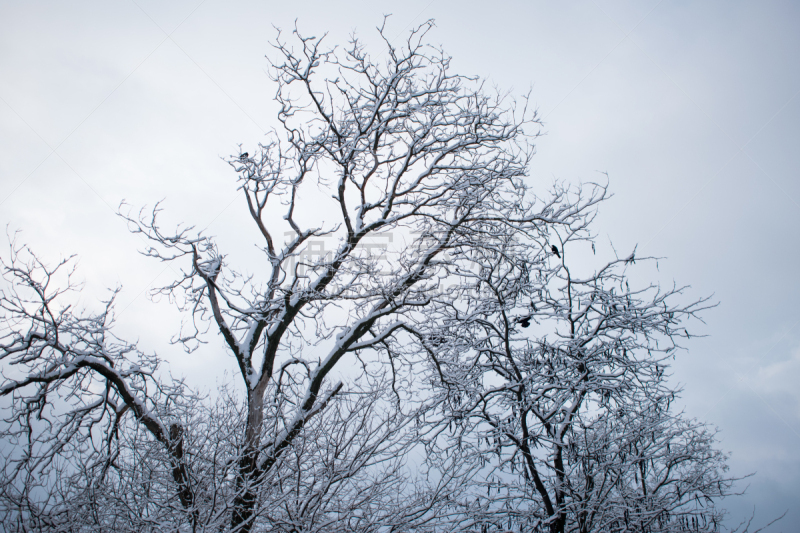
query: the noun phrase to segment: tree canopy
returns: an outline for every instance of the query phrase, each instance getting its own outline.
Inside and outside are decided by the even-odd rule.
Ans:
[[[71,258],[51,265],[14,239],[3,261],[0,394],[8,404],[0,436],[4,444],[0,518],[8,531],[464,532],[721,531],[719,502],[733,487],[711,429],[674,411],[667,370],[690,321],[710,305],[706,299],[688,300],[683,288],[631,287],[627,272],[648,258],[635,255],[599,262],[591,228],[597,209],[608,196],[607,184],[555,185],[548,190],[530,180],[527,172],[541,124],[527,101],[487,91],[482,81],[451,72],[449,55],[425,43],[432,22],[412,30],[400,47],[383,36],[387,53],[373,60],[356,37],[342,48],[327,48],[324,40],[294,31],[289,43],[279,34],[270,65],[279,109],[275,130],[256,146],[228,157],[263,256],[258,264],[232,265],[225,244],[190,227],[167,228],[158,220],[162,207],[119,210],[131,230],[149,240],[144,255],[175,265],[181,275],[155,292],[169,297],[187,319],[173,340],[191,351],[220,337],[238,378],[209,397],[162,371],[163,358],[114,335],[115,292],[94,312],[71,306],[75,284]]]

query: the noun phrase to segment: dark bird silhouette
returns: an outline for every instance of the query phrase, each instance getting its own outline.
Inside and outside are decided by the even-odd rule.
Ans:
[[[248,159],[249,155],[249,153],[247,152],[245,152],[240,155],[240,160],[244,160]]]
[[[519,324],[524,328],[530,327],[531,315],[529,315],[524,317],[519,317],[515,319],[515,322]]]
[[[560,259],[561,257],[561,256],[558,249],[555,245],[551,245],[551,250],[554,255]]]
[[[638,244],[636,248],[635,246],[634,249],[631,254],[626,260],[625,258],[625,264],[635,264],[635,255]]]

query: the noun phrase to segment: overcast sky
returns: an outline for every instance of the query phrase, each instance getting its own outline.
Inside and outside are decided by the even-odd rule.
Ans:
[[[286,2],[154,1],[42,2],[0,1],[0,224],[23,231],[23,239],[48,258],[78,253],[89,307],[105,286],[125,286],[118,308],[120,332],[169,355],[173,371],[213,383],[221,369],[219,345],[188,356],[164,345],[180,320],[165,304],[148,301],[147,288],[170,279],[171,270],[137,255],[143,244],[114,213],[122,198],[137,207],[164,199],[168,219],[193,224],[223,238],[226,254],[252,248],[251,234],[241,231],[242,205],[236,195],[234,173],[220,158],[255,146],[277,122],[265,57],[277,26],[289,32],[295,24],[309,36],[328,32],[329,44],[343,43],[355,29],[375,57],[384,52],[374,29],[389,12],[389,34],[402,38],[409,29],[433,17],[437,26],[429,39],[452,55],[454,71],[480,76],[516,95],[530,93],[545,125],[531,169],[530,185],[543,191],[557,178],[573,182],[594,180],[607,171],[614,196],[602,209],[595,231],[615,248],[668,258],[647,274],[663,284],[691,284],[690,296],[712,295],[720,304],[689,332],[708,335],[691,341],[674,365],[674,380],[683,386],[685,412],[719,427],[720,447],[731,452],[731,474],[754,473],[745,496],[728,500],[733,523],[755,510],[759,525],[789,509],[787,517],[767,531],[800,531],[800,284],[798,280],[800,209],[800,8],[793,2],[679,1],[522,1]]]

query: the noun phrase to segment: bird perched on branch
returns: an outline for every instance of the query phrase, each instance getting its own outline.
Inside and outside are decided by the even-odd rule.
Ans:
[[[560,259],[561,257],[561,256],[558,249],[555,245],[551,245],[551,250],[554,255]]]
[[[522,317],[515,318],[515,322],[521,325],[523,327],[521,328],[526,328],[530,326],[530,323],[532,316],[530,315]]]
[[[247,152],[245,152],[240,155],[240,160],[244,160],[248,159],[249,155],[249,153]]]

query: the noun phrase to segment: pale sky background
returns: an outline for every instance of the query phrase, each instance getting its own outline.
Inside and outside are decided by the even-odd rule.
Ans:
[[[679,1],[520,1],[292,2],[151,1],[45,2],[1,0],[0,11],[0,219],[48,259],[78,253],[89,307],[105,286],[124,285],[119,305],[119,334],[140,339],[143,347],[169,354],[172,371],[212,385],[227,362],[214,344],[188,357],[166,343],[180,320],[167,304],[149,302],[146,289],[169,279],[173,272],[136,254],[143,244],[114,213],[123,198],[136,207],[164,198],[167,218],[197,225],[222,238],[225,253],[252,249],[251,233],[241,231],[243,216],[232,170],[219,157],[254,148],[274,122],[273,87],[265,72],[275,25],[291,31],[295,20],[306,35],[329,33],[330,44],[341,43],[356,29],[374,56],[384,52],[373,28],[390,12],[389,33],[403,38],[408,29],[432,17],[438,26],[429,38],[452,55],[455,72],[484,76],[492,84],[521,95],[529,89],[545,125],[531,170],[530,184],[544,191],[554,179],[589,181],[608,171],[614,198],[603,207],[595,230],[619,249],[669,258],[647,274],[664,284],[691,284],[690,297],[714,294],[720,305],[689,331],[708,336],[691,341],[674,366],[674,380],[684,386],[682,403],[687,413],[719,427],[720,448],[731,452],[731,474],[754,473],[745,496],[727,499],[732,524],[755,510],[758,526],[788,510],[787,517],[767,531],[800,532],[800,284],[798,278],[800,207],[800,6],[797,2]]]

